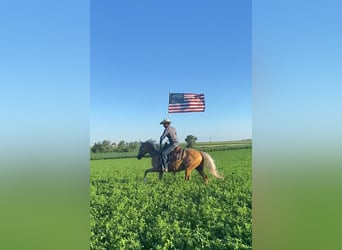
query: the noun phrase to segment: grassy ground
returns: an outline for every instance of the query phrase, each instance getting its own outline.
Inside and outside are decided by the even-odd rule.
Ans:
[[[241,150],[216,151],[210,153],[214,160],[220,173],[226,176],[224,180],[216,179],[208,174],[209,182],[206,186],[197,172],[193,172],[189,182],[184,182],[184,171],[175,175],[171,173],[165,174],[163,180],[159,182],[157,173],[150,173],[147,177],[147,182],[143,182],[143,176],[145,169],[150,168],[150,158],[144,158],[140,161],[135,158],[91,161],[91,219],[91,249],[252,249],[252,224],[251,149],[239,149]]]

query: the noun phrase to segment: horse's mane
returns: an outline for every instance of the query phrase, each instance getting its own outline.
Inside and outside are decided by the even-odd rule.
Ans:
[[[149,139],[143,143],[147,143],[154,147],[156,150],[156,145],[155,140]]]
[[[155,145],[155,140],[149,139],[146,141],[145,142],[145,143],[149,143]]]

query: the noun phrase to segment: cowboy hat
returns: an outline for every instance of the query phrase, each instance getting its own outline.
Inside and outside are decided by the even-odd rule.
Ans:
[[[163,119],[160,123],[160,124],[171,123],[171,121],[167,118],[165,119]]]

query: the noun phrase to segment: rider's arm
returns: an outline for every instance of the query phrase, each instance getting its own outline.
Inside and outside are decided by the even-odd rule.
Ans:
[[[168,134],[169,133],[167,128],[166,128],[160,138],[160,147],[162,143],[162,142],[164,139]]]

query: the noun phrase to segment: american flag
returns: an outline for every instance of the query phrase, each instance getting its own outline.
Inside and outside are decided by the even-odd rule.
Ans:
[[[205,108],[205,101],[204,94],[183,93],[170,93],[169,96],[169,101],[168,112],[171,113],[196,112],[204,112]]]

